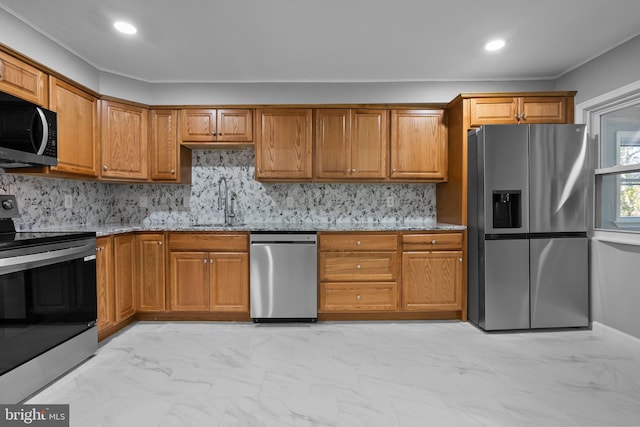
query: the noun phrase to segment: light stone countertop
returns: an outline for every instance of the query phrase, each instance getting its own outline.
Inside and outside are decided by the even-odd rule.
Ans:
[[[437,231],[447,230],[456,231],[466,230],[466,226],[434,222],[387,222],[365,223],[346,222],[342,223],[307,223],[301,222],[291,223],[257,222],[225,226],[220,224],[179,224],[175,223],[153,224],[112,224],[65,226],[45,229],[31,230],[30,231],[88,232],[95,232],[98,237],[132,232],[177,231],[202,232],[213,231],[244,232],[268,231],[277,232],[306,231],[320,231],[325,232],[336,231],[341,232],[364,231]]]

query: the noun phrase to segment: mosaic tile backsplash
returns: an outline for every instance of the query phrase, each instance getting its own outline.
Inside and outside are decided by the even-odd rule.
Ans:
[[[435,184],[369,184],[279,183],[262,183],[254,180],[254,150],[193,150],[192,185],[158,184],[114,184],[0,174],[0,192],[16,194],[22,217],[15,222],[18,229],[45,228],[66,225],[117,223],[157,225],[162,224],[216,224],[223,222],[224,210],[218,208],[219,182],[223,176],[227,180],[229,200],[236,212],[235,223],[273,222],[398,222],[435,221]],[[65,208],[66,195],[71,195],[73,207]],[[387,200],[393,198],[393,207],[387,207]]]

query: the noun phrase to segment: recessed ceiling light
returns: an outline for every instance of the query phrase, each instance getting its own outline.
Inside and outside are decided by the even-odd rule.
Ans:
[[[137,29],[131,24],[123,21],[119,21],[114,23],[114,27],[119,31],[125,34],[129,34],[130,35],[135,34],[137,33]]]
[[[485,45],[485,50],[490,51],[494,51],[502,49],[505,45],[505,41],[500,39],[496,39],[489,42]]]

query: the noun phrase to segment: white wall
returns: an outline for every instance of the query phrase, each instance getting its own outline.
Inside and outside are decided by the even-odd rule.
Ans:
[[[2,9],[0,9],[0,43],[5,45],[38,62],[54,70],[91,89],[98,91],[99,87],[99,72],[89,64],[27,25]]]
[[[596,240],[592,241],[591,266],[591,304],[592,320],[636,337],[640,338],[640,311],[637,307],[637,303],[640,299],[640,289],[638,278],[640,274],[640,238],[635,238],[636,244],[622,244]],[[640,81],[640,35],[558,79],[556,88],[572,87],[577,90],[576,104],[588,103],[592,100],[617,89]],[[595,232],[596,236],[610,240],[620,239],[619,233],[605,232]],[[628,238],[638,236],[625,236],[631,243],[634,239]],[[583,120],[582,116],[576,118],[577,122]]]
[[[555,90],[578,90],[575,100],[576,105],[636,81],[640,80],[640,35],[629,41],[562,76],[555,83]]]

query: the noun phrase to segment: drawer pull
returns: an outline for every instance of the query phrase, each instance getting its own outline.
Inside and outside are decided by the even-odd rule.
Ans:
[[[359,239],[356,243],[356,245],[360,246],[361,245],[361,241]]]
[[[361,295],[358,294],[356,297],[357,300],[361,300]]]
[[[431,241],[432,242],[430,243],[435,245],[437,242],[435,239]]]
[[[463,262],[463,258],[461,256],[459,259],[459,262]]]
[[[357,264],[356,267],[357,269],[361,269],[361,265],[359,264]]]

